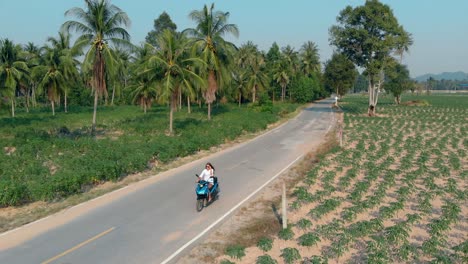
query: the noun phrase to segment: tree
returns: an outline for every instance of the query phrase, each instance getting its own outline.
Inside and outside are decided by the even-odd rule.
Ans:
[[[113,44],[118,46],[122,45],[127,47],[131,47],[130,36],[126,30],[121,25],[128,27],[130,24],[130,20],[126,13],[116,6],[111,4],[105,0],[85,0],[86,6],[86,10],[76,7],[72,8],[65,12],[65,16],[74,16],[82,21],[66,21],[61,27],[67,31],[74,30],[83,34],[78,37],[76,44],[79,47],[90,46],[85,55],[83,63],[83,72],[91,71],[91,84],[94,90],[94,106],[92,126],[92,132],[94,133],[96,129],[96,115],[99,96],[107,94],[106,77],[116,63],[115,55],[109,44]]]
[[[55,116],[54,103],[58,101],[62,93],[64,96],[64,111],[67,112],[67,98],[71,87],[79,82],[79,73],[77,69],[79,62],[74,58],[82,54],[78,47],[71,47],[71,36],[66,32],[59,32],[58,38],[49,37],[47,41],[52,45],[44,47],[46,52],[43,57],[43,62],[45,65],[38,66],[41,67],[45,66],[47,68],[39,86],[42,87],[47,86],[48,90],[48,98],[52,106],[53,114]]]
[[[36,89],[40,80],[44,73],[39,73],[35,68],[39,65],[40,57],[40,48],[32,42],[28,42],[22,49],[26,52],[25,61],[30,71],[29,76],[30,74],[29,82],[25,89],[26,103],[26,109],[28,113],[29,111],[30,103],[32,103],[32,106],[36,106]]]
[[[313,73],[319,73],[321,70],[319,57],[317,45],[313,42],[312,41],[308,41],[302,45],[299,55],[300,55],[300,69],[303,74],[307,76],[309,76]]]
[[[15,95],[17,87],[24,75],[28,75],[29,69],[23,58],[21,46],[15,44],[8,39],[3,39],[5,40],[0,40],[0,95],[10,98],[11,108],[11,113],[12,117],[15,117]]]
[[[276,68],[280,61],[281,56],[281,52],[279,47],[275,41],[270,48],[266,55],[266,69],[267,69],[270,81],[270,91],[272,95],[272,100],[274,103],[275,99],[276,90],[278,90],[278,84],[274,78],[273,77],[275,73],[274,69]]]
[[[150,31],[145,38],[146,42],[152,45],[153,46],[157,47],[157,39],[159,35],[161,35],[164,30],[167,29],[171,30],[175,32],[177,29],[177,25],[173,22],[168,14],[164,11],[158,18],[154,20],[153,30]]]
[[[396,103],[400,105],[401,99],[401,95],[404,91],[411,90],[411,88],[414,84],[410,77],[409,72],[406,66],[396,62],[391,67],[387,67],[386,72],[386,81],[384,85],[385,90],[391,93],[395,98]]]
[[[251,88],[252,102],[255,103],[256,99],[257,92],[260,90],[264,90],[268,83],[268,77],[265,72],[265,60],[263,54],[261,54],[256,45],[249,41],[240,48],[238,53],[239,55],[239,61],[238,66],[245,69],[245,73],[247,80],[247,86]]]
[[[273,79],[280,85],[281,89],[281,101],[284,101],[286,94],[286,88],[290,82],[292,78],[293,73],[293,69],[291,64],[287,57],[283,55],[281,55],[281,59],[277,62],[273,71]]]
[[[357,76],[358,72],[354,64],[342,54],[334,53],[329,61],[327,61],[325,65],[324,80],[327,91],[334,92],[340,97],[346,94],[353,86]]]
[[[177,96],[181,86],[185,86],[185,89],[192,90],[195,83],[203,85],[205,81],[195,71],[196,68],[206,66],[201,58],[193,57],[186,58],[186,54],[190,48],[189,43],[184,34],[173,32],[167,28],[158,38],[158,45],[160,48],[156,50],[156,53],[148,59],[146,69],[141,74],[154,73],[150,79],[158,82],[160,87],[159,96],[165,102],[169,102],[170,106],[169,127],[169,133],[173,133],[173,113],[177,105]],[[162,71],[162,78],[158,71]]]
[[[402,47],[402,38],[409,35],[398,22],[389,6],[381,3],[377,0],[367,0],[363,6],[359,6],[355,8],[348,6],[342,10],[337,18],[338,25],[335,25],[330,28],[330,44],[336,46],[339,52],[344,54],[354,63],[358,66],[364,68],[369,82],[369,103],[368,114],[371,116],[375,115],[378,96],[383,80],[383,73],[391,53]]]
[[[239,32],[236,24],[228,24],[229,12],[214,11],[214,2],[209,9],[205,4],[203,10],[194,10],[188,16],[197,24],[195,28],[189,28],[184,31],[194,38],[194,46],[200,54],[206,65],[207,78],[208,82],[208,86],[204,92],[204,98],[208,106],[208,119],[211,120],[211,104],[216,98],[216,93],[221,84],[227,81],[230,76],[227,71],[228,62],[236,48],[234,44],[223,39],[223,35],[231,34],[238,38]]]
[[[367,91],[368,85],[368,81],[365,75],[359,73],[354,83],[354,91],[355,93],[365,91]]]

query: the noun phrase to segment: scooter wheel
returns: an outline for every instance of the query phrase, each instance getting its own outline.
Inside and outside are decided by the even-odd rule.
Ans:
[[[196,204],[196,210],[199,212],[203,209],[204,205],[204,199],[197,199]]]

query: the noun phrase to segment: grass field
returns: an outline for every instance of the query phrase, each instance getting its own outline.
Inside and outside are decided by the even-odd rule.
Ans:
[[[226,255],[218,258],[220,263],[421,263],[468,263],[468,95],[445,95],[415,96],[405,95],[402,100],[411,104],[396,106],[390,97],[381,97],[377,110],[378,117],[367,117],[367,96],[347,96],[341,104],[344,111],[343,147],[335,149],[309,170],[293,191],[289,200],[288,228],[271,235],[262,237],[256,245],[243,245],[232,241],[225,251]]]

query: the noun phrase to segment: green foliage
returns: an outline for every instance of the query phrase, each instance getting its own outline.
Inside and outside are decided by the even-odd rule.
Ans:
[[[241,245],[229,245],[225,250],[225,254],[233,258],[241,260],[240,259],[245,256],[245,247]]]
[[[321,241],[318,235],[314,233],[307,233],[299,237],[299,244],[302,246],[310,247],[315,245],[319,242]]]
[[[284,248],[282,251],[281,256],[287,264],[291,264],[301,259],[301,256],[299,252],[296,248],[291,248],[287,247],[289,248]]]
[[[293,238],[294,236],[294,231],[293,233],[292,228],[289,224],[288,227],[284,229],[281,229],[278,233],[278,237],[281,239],[285,240],[289,240]]]
[[[304,264],[328,264],[328,259],[326,257],[322,256],[318,256],[314,255],[309,258],[306,258],[303,263]]]
[[[354,83],[358,74],[358,72],[354,64],[347,58],[342,54],[334,53],[329,61],[326,62],[325,67],[324,77],[325,87],[327,91],[338,94],[340,96],[344,95],[350,90]]]
[[[311,102],[314,100],[321,98],[325,95],[325,92],[321,86],[318,78],[313,75],[311,77],[305,76],[299,77],[301,78],[296,79],[291,83],[290,92],[291,97],[294,102],[301,103]]]
[[[226,259],[225,259],[221,261],[220,264],[235,264],[235,263]]]
[[[312,222],[310,220],[303,218],[299,220],[296,224],[296,226],[303,230],[310,229],[312,225]]]
[[[261,255],[263,256],[259,256],[256,261],[256,264],[274,264],[278,263],[277,261],[270,256],[268,255]]]
[[[265,237],[261,237],[263,238],[260,238],[257,244],[257,247],[261,249],[262,251],[266,252],[272,249],[273,244],[273,240],[271,238]]]

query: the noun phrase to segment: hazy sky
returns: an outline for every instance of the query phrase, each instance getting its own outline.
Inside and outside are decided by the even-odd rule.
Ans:
[[[356,6],[364,4],[364,0],[226,0],[219,1],[183,0],[114,0],[110,2],[125,11],[133,22],[129,30],[133,43],[138,44],[144,41],[146,35],[153,27],[153,21],[165,10],[180,30],[196,26],[188,17],[189,11],[202,9],[204,4],[215,3],[215,9],[231,14],[228,22],[238,25],[240,35],[238,39],[228,39],[238,46],[251,40],[261,49],[267,51],[275,41],[281,48],[289,44],[297,50],[308,40],[317,43],[322,63],[329,59],[333,50],[328,41],[328,29],[336,22],[336,18],[340,11],[348,5]],[[407,64],[413,77],[427,73],[439,73],[449,71],[461,71],[468,72],[468,0],[381,0],[392,8],[395,16],[408,32],[412,33],[415,43],[410,49],[410,53],[405,56],[403,63]],[[76,18],[64,16],[65,11],[73,7],[85,7],[83,0],[0,0],[0,39],[7,38],[18,44],[33,42],[38,45],[43,45],[48,36],[56,37],[60,27],[66,20],[76,20]]]

